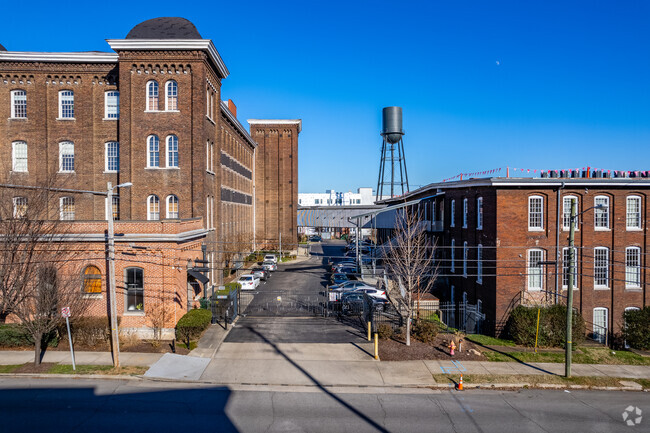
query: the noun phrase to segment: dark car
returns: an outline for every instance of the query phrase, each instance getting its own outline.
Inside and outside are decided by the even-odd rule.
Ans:
[[[309,240],[311,242],[321,242],[322,240],[321,236],[315,235],[313,236],[311,236]]]
[[[341,295],[340,302],[340,309],[343,314],[358,314],[364,311],[364,305],[368,302],[372,303],[373,308],[383,310],[388,302],[387,300],[364,294],[364,293],[356,291],[357,292],[346,292]]]
[[[350,280],[350,279],[347,274],[343,273],[335,273],[331,276],[330,280],[333,285],[341,284],[345,282]]]

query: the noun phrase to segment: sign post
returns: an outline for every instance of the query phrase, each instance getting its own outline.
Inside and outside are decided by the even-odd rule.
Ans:
[[[61,310],[61,315],[66,319],[67,331],[68,335],[71,354],[72,366],[74,371],[75,369],[76,372],[76,368],[74,354],[70,328],[69,321],[70,314],[71,315],[69,307],[63,307]]]

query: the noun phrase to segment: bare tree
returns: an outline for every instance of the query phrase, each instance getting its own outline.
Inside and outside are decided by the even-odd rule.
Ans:
[[[435,246],[427,235],[424,224],[417,210],[404,208],[397,211],[397,216],[393,237],[388,245],[384,247],[384,254],[388,281],[386,288],[391,302],[395,304],[400,315],[406,319],[406,345],[410,347],[411,320],[414,309],[414,300],[419,301],[422,294],[430,292],[432,289],[438,274],[435,262]]]

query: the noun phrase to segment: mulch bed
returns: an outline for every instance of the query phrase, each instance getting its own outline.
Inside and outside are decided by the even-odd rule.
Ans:
[[[450,335],[439,335],[433,343],[423,343],[411,337],[411,345],[407,347],[403,340],[393,339],[379,341],[379,358],[383,361],[429,360],[438,360],[479,361],[484,361],[486,358],[480,353],[482,348],[465,339],[462,344],[462,352],[458,352],[458,347],[453,358],[448,347]],[[470,352],[470,348],[478,351],[479,355]],[[459,340],[456,338],[456,345]]]

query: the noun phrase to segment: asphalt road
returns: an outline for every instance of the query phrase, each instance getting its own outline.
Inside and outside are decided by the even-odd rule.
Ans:
[[[244,313],[224,341],[228,343],[269,342],[276,343],[366,343],[366,338],[360,324],[338,321],[336,317],[323,317],[323,306],[326,301],[325,294],[330,275],[326,265],[330,255],[342,255],[344,243],[337,241],[312,244],[312,256],[309,260],[298,263],[279,264],[277,269],[265,283],[261,283],[257,291],[246,292],[242,296],[253,296]]]
[[[547,432],[619,432],[648,431],[650,420],[650,394],[637,392],[523,390],[519,391],[432,391],[425,394],[391,393],[370,394],[355,390],[345,393],[336,393],[331,390],[312,388],[313,392],[301,392],[265,390],[256,391],[236,390],[199,384],[178,384],[121,380],[77,379],[39,379],[14,378],[0,380],[0,400],[1,432],[156,432],[176,430],[198,432],[399,432]],[[622,415],[628,406],[638,407],[644,413],[639,425],[629,427],[625,424]]]

